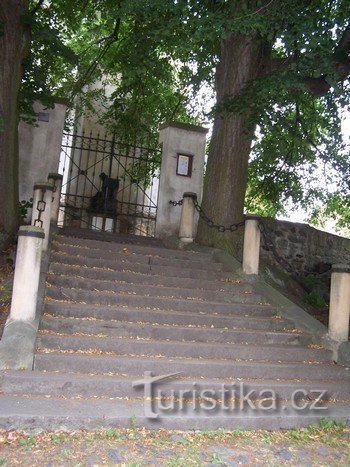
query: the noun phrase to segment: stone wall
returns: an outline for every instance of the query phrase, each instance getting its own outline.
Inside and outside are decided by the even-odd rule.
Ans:
[[[309,274],[322,274],[328,271],[333,263],[345,263],[350,264],[350,239],[331,234],[314,228],[306,224],[270,219],[262,219],[264,226],[269,237],[274,244],[277,252],[280,257],[287,262],[291,269],[291,273],[296,276],[306,276]],[[261,256],[276,263],[276,259],[271,250],[268,252],[262,238],[261,251]]]

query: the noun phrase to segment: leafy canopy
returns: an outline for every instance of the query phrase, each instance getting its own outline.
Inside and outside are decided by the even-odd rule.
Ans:
[[[347,79],[339,79],[339,63],[347,64],[350,46],[338,47],[348,24],[349,0],[263,0],[97,0],[46,0],[31,3],[32,14],[25,20],[30,22],[32,33],[32,53],[26,65],[22,94],[22,106],[28,111],[34,97],[50,104],[52,94],[69,99],[70,104],[79,96],[81,110],[86,106],[92,110],[94,100],[100,100],[101,117],[106,127],[130,140],[146,138],[156,141],[158,124],[166,120],[179,120],[196,123],[203,114],[203,108],[191,106],[202,87],[215,89],[215,67],[220,60],[220,41],[231,34],[257,34],[271,52],[271,63],[265,74],[249,85],[237,96],[227,96],[205,118],[209,119],[226,112],[245,113],[258,129],[252,150],[246,206],[248,211],[274,216],[283,213],[288,205],[301,206],[311,211],[313,222],[320,222],[324,216],[335,216],[341,224],[348,225],[350,199],[348,150],[342,140],[340,128],[340,109],[349,107],[349,83]],[[99,80],[104,84],[98,88],[89,86]],[[113,92],[106,96],[108,85]]]

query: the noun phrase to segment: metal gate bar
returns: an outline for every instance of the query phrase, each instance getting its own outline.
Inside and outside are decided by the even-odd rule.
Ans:
[[[160,149],[133,145],[119,141],[115,136],[109,139],[98,134],[94,136],[91,131],[89,136],[82,135],[65,133],[63,137],[61,157],[59,170],[63,177],[61,204],[59,222],[61,226],[72,225],[87,228],[106,230],[106,225],[112,225],[112,231],[142,235],[154,236],[157,206],[158,182],[161,153]],[[107,202],[106,197],[112,195],[107,187],[105,194],[101,192],[105,180],[119,180],[119,188]],[[104,195],[104,209],[99,212],[93,212],[93,201]],[[116,206],[114,210],[107,211],[108,201],[112,207]]]

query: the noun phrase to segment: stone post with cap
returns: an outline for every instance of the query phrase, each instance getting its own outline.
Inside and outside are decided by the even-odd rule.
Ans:
[[[350,304],[350,265],[340,264],[336,264],[332,266],[330,299],[329,314],[329,335],[332,340],[339,342],[347,342],[349,334]]]
[[[48,181],[53,187],[52,197],[51,214],[51,223],[53,226],[57,226],[58,219],[59,215],[60,201],[62,187],[63,175],[56,173],[50,173],[48,176]]]
[[[42,253],[42,245],[44,238],[44,232],[42,228],[35,226],[21,226],[19,230],[13,287],[10,315],[10,319],[14,321],[34,321],[36,314],[37,301]]]
[[[247,216],[245,221],[244,236],[243,258],[243,262],[242,266],[244,274],[253,275],[257,275],[259,271],[260,244],[261,233],[259,227],[259,218],[254,216]]]
[[[53,189],[53,185],[46,181],[39,181],[34,184],[34,192],[33,201],[32,218],[31,225],[42,228],[44,232],[45,237],[42,243],[42,247],[43,251],[47,251],[49,242],[50,230],[51,214],[51,210]]]
[[[195,207],[194,203],[197,199],[197,194],[192,192],[185,192],[183,195],[183,199],[181,215],[180,221],[179,236],[180,240],[184,243],[191,243],[194,241],[195,231]]]

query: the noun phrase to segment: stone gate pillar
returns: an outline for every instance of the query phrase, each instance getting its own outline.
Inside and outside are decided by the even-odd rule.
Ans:
[[[172,122],[164,125],[160,128],[160,133],[159,140],[162,145],[162,156],[158,197],[156,228],[156,237],[161,238],[165,238],[171,236],[178,236],[181,216],[181,206],[173,206],[168,202],[173,201],[179,201],[185,192],[191,192],[197,194],[197,200],[201,204],[205,156],[205,149],[207,129],[202,127],[183,123]],[[198,220],[198,216],[196,216],[195,223],[195,231],[196,231]]]

